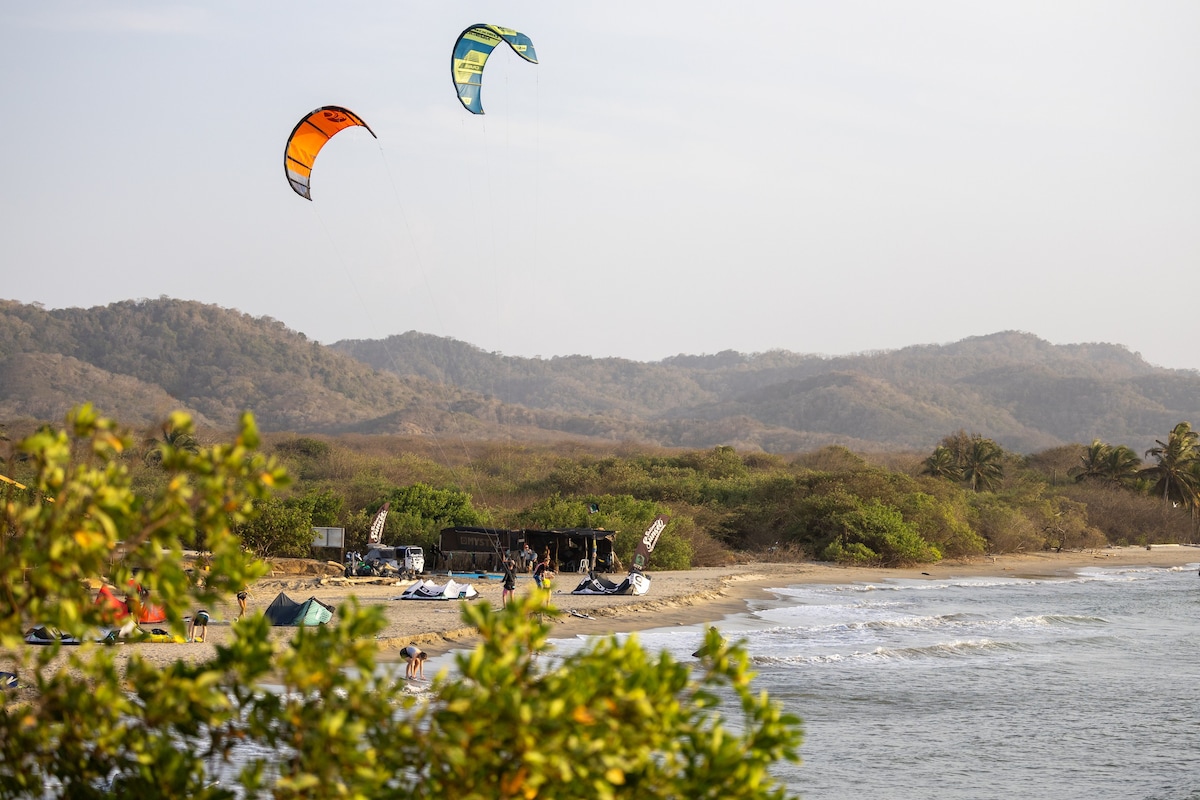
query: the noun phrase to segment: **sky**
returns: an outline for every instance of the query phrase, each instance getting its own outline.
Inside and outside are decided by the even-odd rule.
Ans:
[[[575,354],[653,361],[681,353],[789,351],[843,356],[1019,329],[1057,344],[1103,342],[1123,345],[1160,367],[1200,369],[1195,273],[1200,251],[1200,2],[985,2],[631,1],[505,2],[145,0],[43,0],[0,5],[0,95],[11,119],[0,138],[1,298],[63,309],[160,296],[198,301],[274,319],[320,343],[421,331],[510,355],[547,358]],[[537,66],[497,47],[484,72],[480,117],[462,109],[450,79],[450,50],[460,31],[478,22],[518,29],[535,42]],[[349,107],[372,127],[340,132],[322,150],[313,170],[311,203],[292,192],[282,171],[285,140],[301,117],[325,104]]]

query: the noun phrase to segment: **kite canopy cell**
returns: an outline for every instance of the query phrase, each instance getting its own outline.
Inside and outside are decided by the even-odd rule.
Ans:
[[[475,114],[483,114],[480,97],[483,69],[490,54],[501,41],[506,41],[515,53],[531,63],[537,64],[537,56],[532,42],[529,37],[517,31],[493,25],[479,24],[465,29],[455,42],[452,57],[452,78],[464,108]]]
[[[311,201],[310,188],[311,171],[316,158],[322,147],[336,134],[344,129],[357,126],[365,128],[375,138],[375,134],[363,120],[347,109],[339,106],[325,106],[312,111],[298,122],[288,139],[285,151],[285,172],[289,183],[296,193]]]

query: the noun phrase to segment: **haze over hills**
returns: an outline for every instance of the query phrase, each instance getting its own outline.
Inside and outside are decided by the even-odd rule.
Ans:
[[[859,450],[930,450],[946,434],[963,429],[993,438],[1006,448],[1024,453],[1097,438],[1143,451],[1181,421],[1200,422],[1200,372],[1156,368],[1118,344],[1053,345],[1029,333],[1003,332],[944,345],[915,345],[892,351],[828,357],[777,351],[753,354],[680,355],[653,363],[581,356],[529,359],[492,353],[456,340],[412,332],[377,340],[320,345],[276,321],[210,305],[164,298],[58,310],[0,300],[0,421],[13,429],[39,421],[59,422],[70,407],[88,399],[132,429],[153,425],[176,407],[191,411],[202,425],[229,429],[243,410],[252,410],[263,430],[329,434],[376,433],[527,440],[586,439],[697,448],[721,445],[792,453],[835,443]]]

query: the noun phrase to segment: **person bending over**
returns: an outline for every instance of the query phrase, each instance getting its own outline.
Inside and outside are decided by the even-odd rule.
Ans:
[[[417,678],[424,681],[423,670],[423,664],[428,657],[427,654],[414,645],[409,645],[402,649],[401,654],[406,660],[405,678],[410,679]]]
[[[536,565],[533,572],[533,578],[539,589],[546,589],[549,579],[553,577],[554,573],[549,569],[550,565],[550,558],[548,553]]]
[[[190,621],[187,639],[190,642],[203,643],[207,633],[207,626],[210,620],[209,614],[206,610],[202,609],[197,611]]]

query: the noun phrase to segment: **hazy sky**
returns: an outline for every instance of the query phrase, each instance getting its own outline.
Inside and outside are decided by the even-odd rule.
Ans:
[[[1196,273],[1200,255],[1200,2],[962,2],[652,2],[406,2],[40,0],[0,5],[0,94],[9,115],[0,150],[0,234],[3,238],[3,297],[58,308],[162,296],[206,302],[277,320],[323,343],[419,330],[518,356],[583,354],[653,360],[680,353],[791,351],[839,354],[949,341],[1016,328],[1058,343],[1103,341],[1125,345],[1162,367],[1200,368]],[[482,117],[462,110],[450,81],[450,51],[457,34],[473,23],[496,23],[530,35],[541,62],[535,66],[498,47],[484,72]],[[284,141],[303,114],[328,104],[346,105],[374,128],[339,133],[316,160],[310,203],[290,191],[283,170]]]

